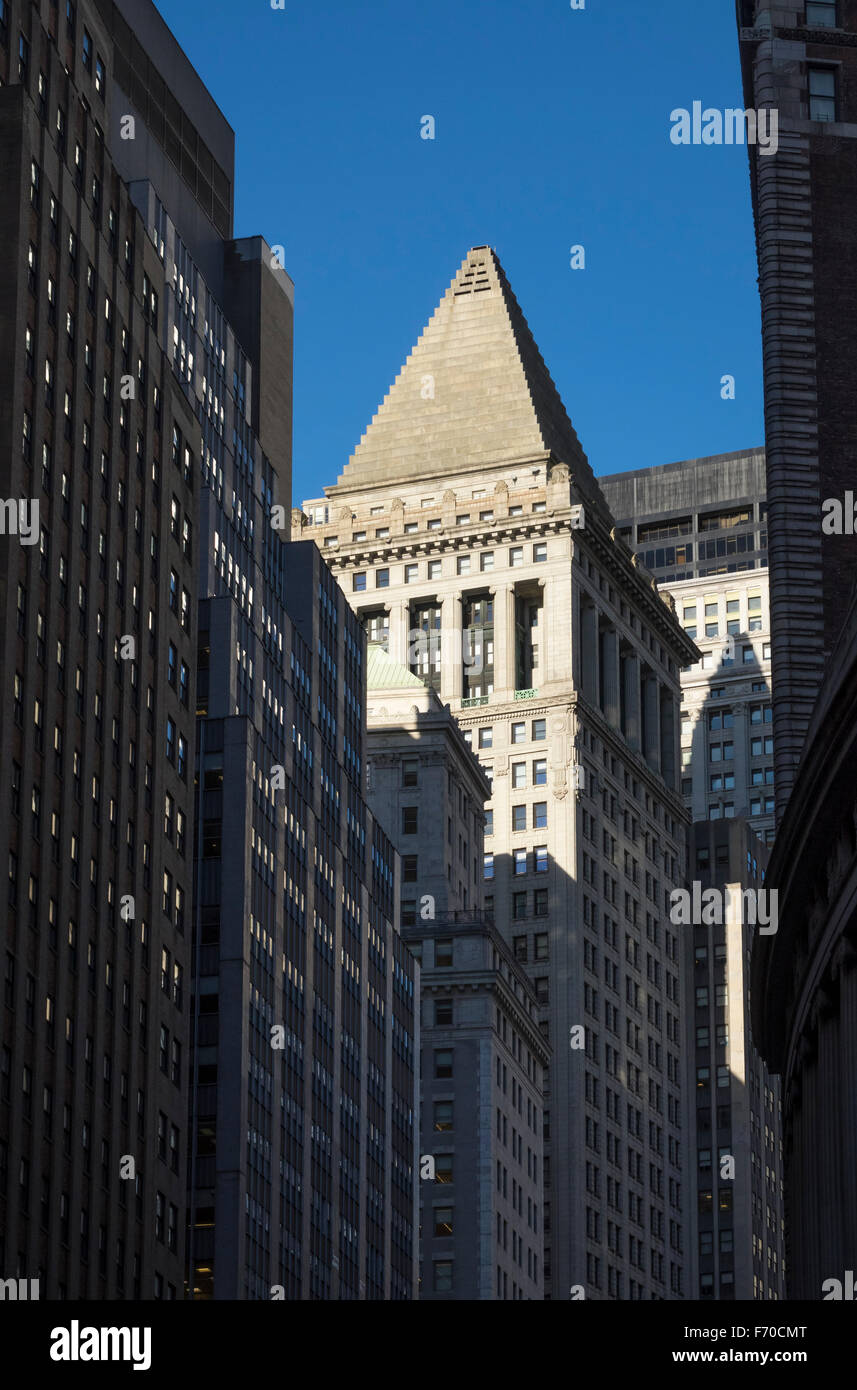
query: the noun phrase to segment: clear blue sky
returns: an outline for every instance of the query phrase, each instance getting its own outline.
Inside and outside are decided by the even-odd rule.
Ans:
[[[586,11],[572,11],[566,0],[289,0],[282,12],[260,0],[158,0],[159,8],[236,132],[235,235],[260,234],[285,248],[286,267],[296,285],[294,495],[297,504],[336,479],[471,244],[495,247],[596,473],[600,474],[754,446],[763,441],[759,313],[746,147],[676,147],[669,141],[670,111],[696,101],[718,108],[742,106],[736,25],[730,0],[586,0]],[[586,246],[586,271],[570,269],[569,247]],[[436,140],[420,139],[420,118],[429,113],[436,119]],[[721,376],[736,378],[736,400],[721,400]]]

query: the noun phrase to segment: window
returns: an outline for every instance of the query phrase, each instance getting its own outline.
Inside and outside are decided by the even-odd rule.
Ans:
[[[547,846],[536,846],[534,852],[535,871],[538,873],[546,873],[548,870],[548,855]]]
[[[526,962],[528,958],[528,940],[526,936],[518,936],[513,939],[513,946],[515,959],[522,962]]]
[[[435,1207],[434,1212],[434,1233],[436,1237],[448,1237],[453,1235],[453,1207]],[[438,1291],[437,1272],[442,1265],[435,1263],[435,1290]],[[449,1288],[451,1288],[451,1275]]]
[[[478,745],[480,749],[491,748],[493,745],[493,730],[491,727],[481,728],[478,732]]]
[[[547,785],[547,764],[546,759],[536,759],[532,765],[533,785]]]
[[[818,121],[831,122],[836,121],[836,82],[834,70],[829,68],[812,67],[808,68],[809,119]]]
[[[388,568],[383,568],[376,571],[376,588],[382,588],[389,587],[389,575],[390,573]]]
[[[527,917],[527,892],[517,892],[513,894],[513,918],[519,920]]]
[[[494,877],[494,855],[491,853],[485,853],[483,860],[483,876],[485,880],[492,880]]]
[[[509,563],[510,567],[522,567],[524,562],[523,553],[523,547],[511,547],[509,551]]]
[[[511,725],[511,744],[521,744],[526,742],[526,725],[522,722],[516,722]]]
[[[434,1118],[434,1130],[440,1132],[445,1132],[453,1129],[453,1101],[435,1101],[433,1110]]]
[[[453,1004],[452,1000],[435,1000],[435,1026],[448,1026],[453,1024]]]
[[[534,891],[533,900],[533,912],[536,917],[548,916],[548,896],[547,889],[538,889]]]
[[[514,852],[514,876],[526,875],[527,871],[527,853],[526,849],[516,849]]]
[[[836,0],[807,0],[806,7],[806,25],[812,27],[837,27],[837,7]]]
[[[532,819],[533,828],[547,828],[547,802],[538,802],[533,804],[533,821]]]
[[[512,807],[512,828],[513,832],[520,832],[525,831],[527,827],[526,806],[522,804]]]
[[[414,787],[418,785],[418,774],[419,764],[417,758],[408,758],[403,760],[402,767],[402,783],[403,787]]]
[[[435,1179],[436,1183],[451,1184],[453,1181],[453,1154],[442,1154],[435,1156],[435,1169],[436,1175]]]
[[[417,563],[405,564],[404,571],[404,583],[408,584],[413,583],[418,581],[419,573],[419,567]]]
[[[532,734],[531,736],[533,741],[543,741],[546,737],[546,723],[545,719],[537,719],[532,721]],[[518,727],[513,725],[513,728]]]
[[[436,1079],[450,1079],[453,1075],[453,1051],[449,1049],[434,1050],[434,1075]]]
[[[545,961],[549,959],[548,933],[539,933],[534,937],[535,951],[535,961]]]
[[[494,570],[494,551],[486,551],[481,554],[480,559],[480,569],[484,572]]]
[[[452,967],[453,963],[453,943],[451,939],[436,940],[435,947],[435,966],[438,968],[445,968]]]
[[[418,834],[418,809],[416,806],[402,807],[401,819],[402,833],[409,835]]]
[[[547,560],[547,547],[546,543],[540,543],[533,546],[533,560],[535,563],[544,562]]]
[[[511,770],[512,774],[512,785],[513,789],[520,789],[525,788],[527,784],[526,763],[522,762],[517,762],[512,764]]]
[[[427,568],[427,576],[429,580],[441,578],[441,561],[437,559],[428,561]]]
[[[365,572],[353,574],[352,586],[354,592],[361,592],[365,591],[367,586],[366,583],[367,577]]]
[[[471,567],[471,557],[468,555],[459,555],[457,558],[457,575],[465,575],[470,573]]]
[[[103,61],[100,54],[96,54],[95,71],[95,89],[98,94],[103,97],[105,82],[105,69]]]

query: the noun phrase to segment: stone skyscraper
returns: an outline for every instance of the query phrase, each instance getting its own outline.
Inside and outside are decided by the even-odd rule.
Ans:
[[[545,1100],[545,1283],[553,1298],[663,1298],[682,1297],[688,1185],[683,1166],[688,1097],[682,1091],[682,943],[668,920],[669,890],[684,880],[687,818],[679,792],[679,669],[699,655],[664,600],[613,530],[613,519],[495,253],[485,246],[470,251],[336,485],[295,515],[295,524],[310,530],[371,636],[386,631],[390,654],[434,686],[459,720],[493,785],[486,837],[486,904],[517,960],[537,978],[541,1029],[553,1046]]]

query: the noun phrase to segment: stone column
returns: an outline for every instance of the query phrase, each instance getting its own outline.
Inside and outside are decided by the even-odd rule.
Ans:
[[[662,775],[667,786],[674,789],[676,785],[676,741],[677,735],[675,713],[675,702],[669,690],[660,689],[660,721],[661,767]]]
[[[643,709],[643,753],[648,764],[656,772],[660,772],[660,728],[659,681],[648,668],[643,674],[642,685]]]
[[[497,585],[492,591],[494,603],[495,677],[495,698],[501,701],[512,701],[516,687],[515,660],[516,649],[515,618],[515,588],[513,584]]]
[[[621,658],[622,709],[623,731],[630,748],[635,751],[640,750],[640,680],[639,659],[635,651],[628,649]]]
[[[391,603],[389,609],[389,654],[392,659],[407,667],[409,663],[409,641],[408,637],[409,621],[409,606],[406,600],[398,600]]]
[[[463,692],[463,650],[462,605],[461,595],[457,593],[448,593],[442,596],[441,627],[441,697],[445,703],[454,703],[461,700]]]
[[[620,725],[619,658],[619,637],[614,627],[606,627],[600,631],[601,669],[601,704],[602,710],[611,726],[618,729]]]
[[[599,674],[598,625],[597,609],[582,595],[580,601],[580,685],[586,699],[593,705],[598,705]]]

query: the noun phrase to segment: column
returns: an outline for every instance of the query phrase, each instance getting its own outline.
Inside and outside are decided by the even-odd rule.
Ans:
[[[601,708],[609,723],[617,730],[620,726],[619,659],[619,639],[616,630],[609,626],[602,629],[600,633],[601,667]]]
[[[495,699],[502,701],[513,701],[516,685],[515,658],[516,652],[515,629],[515,587],[511,584],[497,586],[492,592],[494,603],[495,677]]]
[[[598,624],[597,610],[585,597],[581,596],[580,603],[580,668],[579,685],[586,699],[593,705],[598,705],[599,673]]]
[[[463,649],[462,604],[461,594],[456,593],[442,595],[441,611],[441,697],[444,702],[453,704],[461,700],[463,692]]]
[[[640,680],[639,659],[635,651],[629,648],[621,655],[622,723],[622,728],[629,746],[633,751],[640,751]]]
[[[389,654],[392,660],[396,661],[405,666],[409,666],[409,606],[406,600],[392,601],[389,607]]]
[[[643,753],[648,764],[656,772],[660,772],[660,727],[659,684],[657,679],[648,668],[643,675],[642,685],[643,705]]]
[[[663,778],[668,787],[675,789],[676,783],[676,741],[677,735],[675,715],[675,704],[671,691],[660,689],[660,729],[661,751],[661,769]]]

